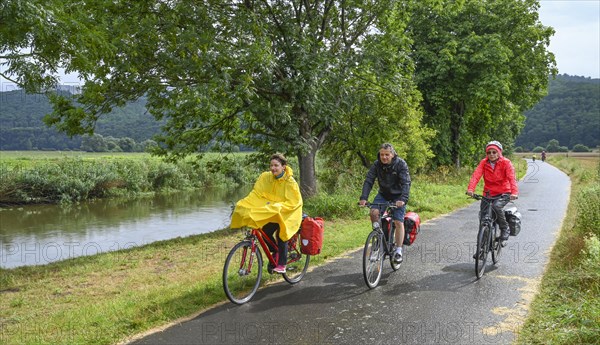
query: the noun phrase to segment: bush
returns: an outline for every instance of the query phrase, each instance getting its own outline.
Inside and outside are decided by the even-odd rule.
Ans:
[[[576,144],[575,146],[574,144],[572,151],[575,152],[590,152],[591,150],[586,146],[582,144]]]
[[[585,230],[583,231],[593,233],[600,237],[600,186],[595,186],[582,190],[578,197],[579,216],[578,225]]]
[[[542,153],[540,152],[544,151],[544,148],[540,146],[535,147],[532,151],[532,152],[538,153]]]
[[[523,147],[519,146],[517,146],[514,150],[514,152],[519,153],[524,152],[524,151]]]

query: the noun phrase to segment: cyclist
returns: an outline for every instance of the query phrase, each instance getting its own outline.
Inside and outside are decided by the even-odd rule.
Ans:
[[[467,188],[467,195],[472,196],[482,175],[484,179],[484,195],[491,197],[501,196],[491,204],[496,217],[496,221],[501,230],[501,235],[500,244],[504,247],[509,237],[509,226],[506,220],[503,208],[509,201],[517,199],[518,195],[518,187],[516,182],[514,168],[512,162],[502,155],[502,145],[497,141],[491,141],[486,145],[485,149],[487,157],[481,160],[479,164],[473,173]],[[480,208],[482,211],[486,208],[487,202],[483,199]]]
[[[231,228],[238,228],[246,226],[253,228],[262,228],[264,232],[278,244],[278,254],[277,265],[272,271],[279,273],[286,273],[287,247],[287,242],[299,229],[302,219],[302,210],[303,202],[299,187],[293,176],[293,169],[287,165],[287,159],[281,154],[273,154],[270,159],[270,171],[264,172],[260,175],[249,195],[237,202],[231,221]]]
[[[380,147],[377,160],[371,166],[366,176],[363,186],[360,198],[359,205],[365,206],[372,188],[376,179],[379,185],[378,193],[373,201],[374,204],[379,204],[389,202],[394,202],[397,207],[394,211],[392,217],[396,228],[395,237],[395,241],[397,245],[394,255],[394,260],[399,263],[402,262],[402,244],[404,237],[404,224],[403,222],[406,208],[406,204],[409,198],[411,181],[407,163],[401,158],[397,154],[392,145],[388,143],[384,143]],[[380,226],[378,222],[382,207],[373,204],[370,213],[370,218],[374,227]]]
[[[546,159],[546,152],[544,149],[541,153],[541,158],[543,163]]]

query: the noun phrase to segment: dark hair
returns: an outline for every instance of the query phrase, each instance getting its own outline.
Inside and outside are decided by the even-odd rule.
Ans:
[[[394,156],[395,154],[396,156],[396,152],[392,145],[389,143],[383,143],[380,147],[380,151],[381,149],[390,150]]]
[[[271,156],[270,160],[274,160],[274,159],[279,161],[282,165],[287,165],[287,160],[284,155],[279,153],[276,153]]]

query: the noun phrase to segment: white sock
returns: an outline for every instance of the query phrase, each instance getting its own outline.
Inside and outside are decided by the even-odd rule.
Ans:
[[[402,254],[402,247],[397,247],[395,251],[397,253]]]

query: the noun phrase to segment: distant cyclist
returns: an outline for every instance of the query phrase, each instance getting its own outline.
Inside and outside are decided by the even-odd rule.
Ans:
[[[378,180],[379,188],[378,193],[373,201],[373,204],[380,204],[392,202],[398,207],[393,213],[392,217],[397,230],[395,233],[395,242],[397,246],[394,255],[394,259],[397,263],[402,262],[402,245],[404,237],[404,218],[406,207],[405,207],[409,197],[411,181],[407,163],[401,158],[397,154],[392,145],[388,143],[383,143],[380,148],[377,160],[373,163],[368,172],[362,188],[362,193],[360,197],[359,205],[365,206],[375,181]],[[382,207],[373,205],[370,214],[371,222],[378,225],[379,217]]]
[[[508,159],[502,156],[502,145],[497,141],[492,141],[487,144],[485,149],[487,157],[481,160],[479,164],[473,173],[467,189],[467,195],[472,196],[482,175],[484,179],[484,186],[483,195],[490,197],[501,197],[494,201],[492,207],[496,216],[496,220],[502,232],[500,242],[501,246],[506,246],[506,242],[509,237],[510,230],[503,211],[503,207],[511,200],[517,199],[518,195],[518,188],[515,177],[515,172],[512,162]],[[486,210],[487,202],[482,199],[481,206],[481,210]]]
[[[543,150],[541,153],[541,156],[542,162],[545,162],[546,158],[546,151]]]

